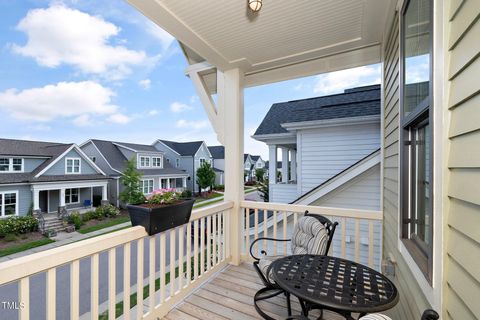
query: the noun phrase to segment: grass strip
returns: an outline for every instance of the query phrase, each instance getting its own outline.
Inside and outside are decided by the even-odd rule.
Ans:
[[[116,218],[115,220],[111,220],[107,222],[103,223],[102,223],[88,227],[82,228],[76,232],[79,232],[77,233],[85,234],[99,230],[110,227],[130,221],[130,219],[127,215],[122,217]]]
[[[199,198],[195,200],[195,203],[200,203],[208,200],[217,198],[222,197],[223,197],[223,194],[217,193],[215,193],[211,195],[207,198]]]
[[[4,249],[0,250],[0,257],[3,257],[9,255],[27,250],[38,247],[55,242],[54,240],[48,238],[44,238],[46,239],[36,240],[31,242],[25,243],[19,245]]]
[[[196,205],[193,206],[193,209],[196,209],[207,206],[212,205],[212,204],[220,202],[224,200],[222,194],[222,198],[220,198],[216,200],[210,202],[204,203],[200,203]]]

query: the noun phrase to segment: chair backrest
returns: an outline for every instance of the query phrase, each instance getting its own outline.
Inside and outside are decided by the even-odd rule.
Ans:
[[[328,235],[328,240],[326,248],[325,254],[328,254],[334,235],[338,222],[333,222],[324,216],[317,214],[311,214],[307,211],[305,211],[305,216],[315,217],[318,221],[324,225]]]
[[[91,200],[87,199],[85,200],[84,201],[84,205],[85,207],[90,206],[91,206]]]
[[[300,218],[294,228],[291,245],[292,254],[326,254],[326,249],[328,241],[328,233],[324,225],[316,218],[309,216],[305,216]]]

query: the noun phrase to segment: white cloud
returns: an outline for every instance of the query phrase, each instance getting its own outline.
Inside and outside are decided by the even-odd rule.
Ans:
[[[147,113],[149,116],[154,116],[159,114],[159,111],[155,109],[151,110]]]
[[[53,128],[51,126],[43,124],[38,124],[36,125],[28,126],[29,131],[30,130],[41,131],[49,131]]]
[[[151,35],[158,40],[159,40],[163,50],[167,50],[175,39],[173,36],[172,36],[167,32],[151,21],[149,20],[147,23],[146,28],[147,32]]]
[[[113,123],[120,124],[125,124],[129,123],[132,119],[125,115],[119,113],[111,115],[107,119],[108,121]]]
[[[208,127],[209,123],[209,122],[205,120],[201,121],[190,121],[183,119],[176,121],[176,127],[179,128],[199,129],[200,129]]]
[[[59,118],[66,117],[77,117],[86,114],[102,115],[113,114],[117,112],[118,107],[110,102],[115,93],[109,89],[93,81],[85,81],[83,82],[62,82],[52,85],[19,91],[15,89],[10,89],[0,93],[0,110],[4,110],[16,119],[46,122]]]
[[[192,104],[196,103],[199,99],[197,95],[192,95],[190,98],[190,103]]]
[[[115,80],[121,79],[131,72],[131,66],[147,63],[148,58],[143,51],[130,50],[123,46],[113,46],[108,43],[109,39],[118,35],[121,30],[117,26],[104,20],[98,16],[92,16],[86,13],[58,4],[54,4],[46,9],[33,9],[18,23],[17,29],[26,33],[28,38],[27,42],[24,46],[12,45],[13,51],[24,56],[34,58],[38,64],[46,67],[55,68],[64,64],[73,66],[80,71],[87,74],[97,74],[108,79]]]
[[[145,90],[149,90],[151,87],[151,80],[149,79],[144,79],[138,82],[139,86]]]
[[[314,86],[314,92],[324,95],[343,92],[344,89],[355,87],[380,83],[380,65],[373,65],[371,66],[365,66],[349,69],[323,74],[316,77],[316,83]]]
[[[179,113],[185,111],[191,110],[193,108],[188,105],[179,102],[175,102],[170,105],[170,110],[175,113]]]
[[[81,127],[92,126],[93,124],[91,119],[89,115],[88,114],[84,114],[77,117],[72,121],[74,125]]]

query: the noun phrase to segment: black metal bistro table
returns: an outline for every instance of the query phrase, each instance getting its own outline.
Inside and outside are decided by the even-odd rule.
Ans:
[[[351,313],[358,313],[362,316],[368,313],[383,311],[391,308],[397,304],[399,297],[396,287],[390,280],[380,273],[366,266],[344,259],[320,255],[294,255],[278,259],[271,264],[269,271],[278,285],[287,292],[295,296],[299,299],[304,316],[308,316],[308,312],[313,309],[324,309],[333,311],[342,315],[347,319],[354,319]]]

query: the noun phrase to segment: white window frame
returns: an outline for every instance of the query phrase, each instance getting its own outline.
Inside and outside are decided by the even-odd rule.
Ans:
[[[81,174],[81,160],[83,159],[76,157],[67,157],[69,158],[65,158],[65,174],[69,175],[74,174]],[[73,172],[69,172],[68,169],[68,161],[71,160],[72,162],[72,167],[71,165],[72,171]],[[78,161],[78,172],[75,172],[74,170],[76,166],[75,165],[75,161]]]
[[[24,171],[24,166],[25,162],[24,158],[14,157],[0,157],[2,159],[7,159],[8,161],[8,170],[6,171],[0,171],[0,175],[2,173],[23,173]],[[21,161],[21,169],[22,170],[18,171],[13,170],[13,165],[14,167],[13,160],[15,159],[20,159]]]
[[[199,158],[199,165],[201,168],[202,164],[202,160],[205,164],[207,161],[204,157],[200,157],[202,158]]]
[[[258,168],[256,169],[261,168],[262,168],[262,163],[261,162],[257,162],[256,167]]]
[[[152,167],[158,168],[162,168],[163,166],[163,158],[158,156],[154,157],[151,158],[152,163]],[[160,159],[160,161],[159,165],[156,165],[156,161],[154,160],[157,160]]]
[[[139,156],[139,166],[137,167],[142,168],[147,168],[151,167],[152,161],[151,157],[149,156]],[[148,165],[146,165],[142,165],[142,161],[143,159],[147,160],[148,158],[148,160],[149,161],[144,161],[145,163],[146,164],[146,162],[148,162]]]
[[[139,182],[141,183],[140,188],[142,193],[146,195],[151,194],[153,192],[154,188],[154,179],[143,179]],[[146,193],[145,191],[145,182],[148,182],[147,188],[148,188]],[[151,190],[152,191],[148,192],[150,189],[150,181],[151,183]]]
[[[78,204],[80,203],[80,188],[68,188],[66,189],[65,190],[65,205],[69,205]],[[72,202],[72,190],[77,190],[78,192],[78,201],[74,202]],[[70,190],[70,194],[67,202],[67,190]]]
[[[181,159],[177,158],[174,160],[176,161],[175,164],[177,168],[180,166],[180,160]]]
[[[1,201],[0,203],[1,207],[0,214],[0,218],[6,218],[14,216],[18,216],[19,208],[19,194],[18,190],[12,191],[14,190],[10,191],[1,191],[0,193],[1,197]],[[5,213],[5,194],[15,194],[16,200],[15,210],[15,214],[6,216]]]

